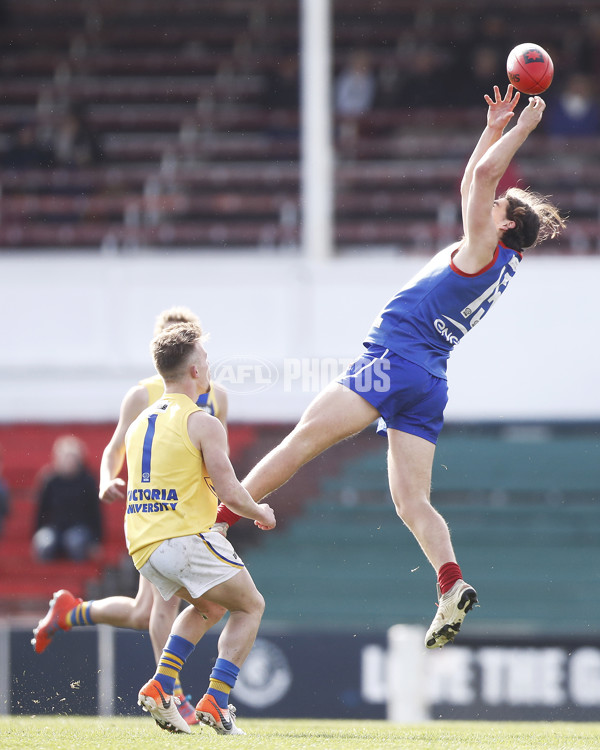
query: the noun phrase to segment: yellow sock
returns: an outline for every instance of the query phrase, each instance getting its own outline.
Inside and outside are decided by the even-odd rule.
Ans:
[[[222,708],[227,708],[229,696],[231,688],[228,684],[216,679],[210,678],[209,682],[209,686],[207,690],[207,694],[212,695],[215,699],[218,705]]]

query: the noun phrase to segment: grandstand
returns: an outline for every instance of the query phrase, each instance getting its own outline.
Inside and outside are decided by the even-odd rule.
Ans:
[[[0,248],[134,249],[139,248],[296,248],[300,238],[298,98],[284,92],[280,74],[289,59],[298,56],[298,0],[227,0],[207,10],[188,0],[165,4],[158,2],[6,0],[0,41],[2,45],[0,121],[4,133],[0,146],[5,156],[0,207]],[[493,82],[505,83],[502,65],[493,81],[472,82],[471,39],[476,35],[506,52],[520,39],[520,31],[503,27],[500,35],[486,37],[476,3],[462,3],[460,12],[444,0],[416,7],[414,2],[333,1],[333,75],[337,74],[355,49],[367,50],[380,91],[371,110],[357,117],[350,139],[338,139],[338,119],[334,121],[336,137],[335,197],[336,243],[340,253],[361,246],[427,253],[460,233],[456,182],[483,121],[482,98]],[[555,196],[571,220],[571,226],[560,240],[545,247],[543,252],[596,253],[600,177],[593,158],[600,146],[600,134],[575,140],[543,133],[525,147],[519,161],[519,179]],[[67,166],[59,159],[44,168],[10,166],[11,132],[26,122],[35,123],[39,137],[48,142],[69,106],[82,110],[103,154],[99,162]],[[586,36],[578,41],[577,54],[566,48],[564,25],[585,29],[583,4],[550,4],[541,28],[535,3],[520,9],[523,24],[532,12],[536,30],[557,61],[557,90],[569,69],[585,63]],[[419,45],[436,50],[438,101],[412,68]],[[409,85],[431,94],[408,99]],[[459,103],[449,93],[454,84],[463,92]]]

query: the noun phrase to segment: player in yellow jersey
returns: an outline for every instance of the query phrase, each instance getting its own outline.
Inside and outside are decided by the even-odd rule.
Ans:
[[[197,397],[210,389],[208,360],[201,341],[202,331],[192,323],[171,326],[154,338],[152,348],[155,366],[165,382],[165,391],[161,399],[142,412],[129,428],[125,437],[128,477],[125,527],[128,549],[138,570],[168,599],[175,595],[185,599],[190,605],[178,615],[159,661],[155,675],[139,691],[138,702],[162,728],[175,732],[190,733],[190,728],[177,711],[173,694],[175,682],[183,665],[210,626],[205,614],[207,604],[228,609],[230,615],[219,638],[217,658],[206,693],[196,706],[197,718],[222,734],[243,734],[235,724],[235,712],[228,699],[240,669],[253,645],[264,610],[264,601],[243,563],[227,539],[220,532],[210,530],[215,521],[219,499],[240,516],[251,519],[264,531],[275,527],[275,517],[270,506],[256,503],[238,481],[228,457],[226,433],[221,423],[196,405]]]
[[[77,598],[65,588],[55,593],[48,612],[35,630],[32,642],[37,653],[44,652],[57,629],[69,630],[74,626],[105,624],[118,627],[149,631],[155,658],[158,661],[178,612],[180,602],[176,597],[166,602],[145,578],[141,576],[136,597],[114,596],[87,602]],[[103,453],[100,470],[100,499],[109,503],[125,500],[125,482],[119,477],[125,458],[125,434],[130,425],[142,411],[161,397],[164,391],[164,383],[160,375],[156,374],[131,387],[122,400],[118,423],[110,440]],[[225,391],[212,382],[209,391],[199,398],[201,408],[218,418],[226,428],[228,404]],[[186,307],[172,307],[160,313],[155,322],[154,335],[177,323],[190,322],[200,326],[199,318]],[[179,711],[190,724],[197,723],[193,705],[187,700],[178,682],[174,693],[179,697]],[[211,625],[217,623],[226,610],[212,606],[205,613]]]

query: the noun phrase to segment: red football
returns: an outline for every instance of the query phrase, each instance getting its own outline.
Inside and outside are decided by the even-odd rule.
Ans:
[[[551,57],[541,46],[531,43],[524,43],[515,47],[510,53],[507,60],[507,72],[509,80],[515,88],[525,94],[536,95],[545,91],[551,84],[554,73],[554,67]]]

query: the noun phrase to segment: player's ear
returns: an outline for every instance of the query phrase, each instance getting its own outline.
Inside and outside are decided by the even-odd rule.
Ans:
[[[511,230],[509,229],[514,229],[516,225],[515,221],[506,219],[501,223],[500,228],[501,230],[506,231]]]

